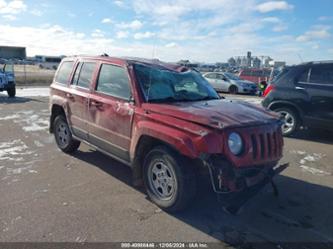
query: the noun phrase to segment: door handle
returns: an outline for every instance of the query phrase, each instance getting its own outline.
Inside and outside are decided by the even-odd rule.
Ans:
[[[304,90],[306,89],[302,87],[298,87],[298,86],[294,88],[297,90]]]
[[[68,93],[66,93],[66,97],[70,99],[74,99],[74,96],[72,94]]]
[[[91,101],[90,104],[91,106],[98,107],[102,107],[103,105],[103,103],[96,101]]]

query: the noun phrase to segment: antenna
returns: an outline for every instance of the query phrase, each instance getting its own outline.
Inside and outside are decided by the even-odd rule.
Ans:
[[[303,62],[304,64],[304,61],[300,54],[299,53],[297,54],[302,64]]]

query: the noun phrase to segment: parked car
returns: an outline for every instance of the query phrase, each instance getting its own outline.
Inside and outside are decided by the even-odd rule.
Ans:
[[[277,115],[262,108],[244,102],[227,100],[220,97],[199,72],[178,65],[168,64],[155,60],[104,57],[70,57],[63,60],[50,87],[50,132],[54,134],[57,145],[63,152],[72,153],[78,149],[81,141],[86,143],[132,168],[134,185],[138,185],[143,181],[148,195],[153,202],[163,209],[171,212],[183,209],[193,200],[197,189],[202,188],[197,178],[203,172],[207,173],[214,191],[228,201],[228,211],[234,211],[265,185],[272,181],[273,176],[285,169],[286,165],[277,165],[282,156],[283,146],[281,123]]]
[[[261,69],[247,68],[249,69],[244,69],[240,70],[239,75],[239,77],[243,80],[247,80],[256,83],[257,85],[261,83],[268,84],[270,78],[272,73],[272,69]]]
[[[211,84],[216,91],[221,92],[228,92],[233,94],[242,93],[255,94],[257,91],[257,85],[252,82],[240,79],[240,78],[235,75],[231,73],[226,73],[214,72],[212,73],[208,73],[204,74],[204,78]]]
[[[15,79],[14,68],[13,64],[5,64],[0,70],[0,92],[5,91],[7,91],[9,97],[15,97],[16,93]]]
[[[266,89],[264,93],[265,98],[262,103],[264,107],[277,112],[284,117],[283,134],[287,136],[292,134],[302,126],[317,127],[329,130],[333,130],[333,61],[327,62],[312,62],[286,68],[281,72]]]

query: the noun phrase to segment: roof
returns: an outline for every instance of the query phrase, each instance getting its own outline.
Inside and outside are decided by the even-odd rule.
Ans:
[[[109,61],[112,62],[117,61],[121,61],[128,64],[143,64],[148,66],[152,66],[158,68],[168,70],[180,72],[184,72],[189,70],[189,68],[184,66],[173,63],[169,63],[163,62],[158,59],[150,59],[134,57],[111,57],[107,55],[95,56],[87,56],[84,55],[80,56],[76,56],[66,57],[66,59],[75,58],[79,58],[97,60]]]
[[[299,65],[309,65],[324,64],[333,64],[333,60],[327,60],[323,61],[314,61],[302,63]]]

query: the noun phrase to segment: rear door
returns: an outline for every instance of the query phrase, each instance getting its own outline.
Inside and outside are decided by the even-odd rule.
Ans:
[[[76,64],[76,69],[71,83],[70,92],[68,92],[66,96],[68,101],[69,109],[69,117],[74,135],[82,139],[87,140],[88,138],[88,124],[87,120],[88,102],[90,93],[90,89],[92,84],[96,67],[96,62],[92,61],[81,61]]]
[[[229,90],[229,88],[231,84],[226,76],[222,74],[217,74],[217,81],[220,86],[220,89],[224,92],[228,92]]]
[[[313,123],[315,125],[325,126],[329,128],[333,126],[333,64],[319,64],[311,66],[307,73],[307,79],[304,83],[302,81],[298,83],[298,88],[303,89],[307,92],[309,99],[310,104],[308,108],[309,111],[306,117],[309,123]]]
[[[99,148],[125,162],[129,162],[130,160],[129,154],[131,137],[131,131],[134,112],[134,104],[131,100],[132,93],[131,95],[130,79],[128,73],[127,68],[122,66],[103,62],[100,66],[95,88],[89,100],[88,110],[89,130],[89,141]]]

